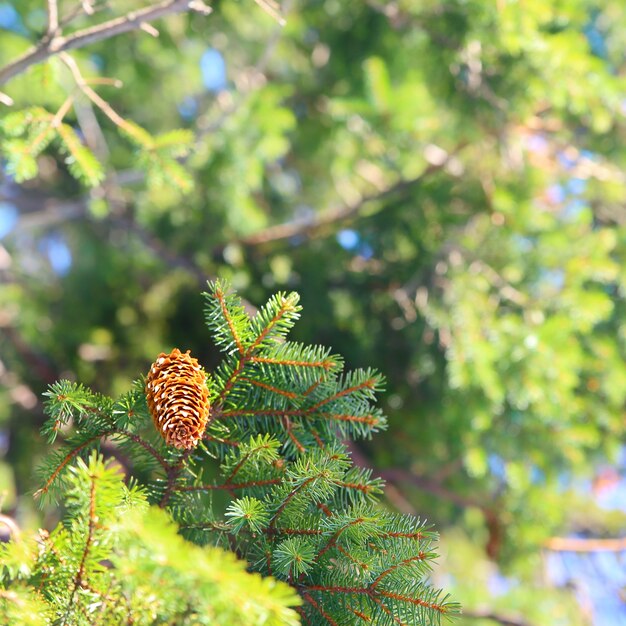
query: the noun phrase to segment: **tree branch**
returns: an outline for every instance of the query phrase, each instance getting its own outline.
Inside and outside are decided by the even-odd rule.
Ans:
[[[419,476],[407,470],[397,468],[377,469],[376,470],[377,474],[387,482],[397,483],[402,482],[409,483],[421,490],[453,503],[464,508],[471,507],[475,507],[485,511],[485,506],[478,500],[457,493],[450,490],[434,479]],[[352,458],[355,465],[366,468],[372,468],[370,461],[362,451],[354,442],[346,442]]]
[[[401,179],[390,186],[376,193],[364,196],[355,203],[335,208],[321,214],[310,220],[290,222],[270,227],[262,231],[239,240],[240,245],[255,246],[287,239],[297,236],[311,236],[324,227],[358,216],[364,207],[371,203],[384,200],[389,197],[406,191],[420,184],[428,177],[444,168],[450,161],[466,144],[461,144],[448,154],[444,160],[429,164],[421,174],[411,179]]]
[[[548,549],[554,551],[583,552],[588,552],[609,551],[614,552],[626,550],[626,537],[609,539],[582,538],[552,537],[545,542],[544,546]]]
[[[534,626],[532,623],[527,621],[520,617],[506,614],[502,614],[493,610],[469,610],[464,608],[462,613],[463,617],[468,618],[486,620],[490,620],[498,623],[502,626]]]
[[[447,488],[437,481],[430,478],[417,475],[410,471],[400,468],[386,468],[388,469],[376,470],[380,477],[387,481],[398,483],[402,482],[411,484],[421,491],[423,491],[464,508],[472,507],[486,510],[485,505],[478,500],[455,492]]]
[[[120,128],[132,135],[134,131],[132,126],[121,116],[102,98],[87,83],[81,73],[75,60],[68,54],[64,52],[60,52],[59,57],[69,69],[78,87],[92,103],[98,107],[110,120]]]
[[[64,17],[60,19],[59,24],[61,28],[65,26],[83,14],[90,16],[94,15],[98,10],[102,10],[105,6],[105,4],[95,8],[94,3],[95,0],[80,0]]]
[[[58,14],[54,13],[57,8],[55,0],[49,0],[48,5],[49,26],[48,33],[38,44],[0,70],[0,85],[5,83],[31,66],[41,62],[61,52],[72,50],[124,33],[141,28],[142,23],[150,22],[169,15],[191,11],[207,14],[211,13],[211,8],[200,0],[165,0],[155,5],[131,12],[123,16],[109,20],[98,25],[80,30],[66,37],[60,35],[56,37],[50,29],[50,25],[55,23],[58,31]],[[50,8],[54,5],[51,13]]]
[[[5,337],[22,360],[40,380],[48,384],[55,382],[59,378],[58,373],[45,355],[39,352],[26,342],[19,332],[18,329],[9,325],[0,325],[0,338]]]
[[[53,38],[57,33],[59,29],[59,24],[58,9],[57,0],[48,0],[47,4],[48,16],[47,34],[49,38]]]

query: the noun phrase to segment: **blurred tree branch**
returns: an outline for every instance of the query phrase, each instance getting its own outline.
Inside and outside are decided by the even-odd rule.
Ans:
[[[618,552],[626,550],[626,537],[608,539],[569,537],[552,537],[545,542],[544,546],[549,550],[556,551],[579,552]]]
[[[49,361],[47,357],[28,344],[20,334],[18,329],[9,325],[2,325],[0,328],[0,335],[3,335],[13,347],[14,350],[33,371],[39,380],[43,381],[47,384],[51,384],[59,379],[59,374]]]
[[[48,19],[47,36],[52,39],[56,34],[59,28],[59,24],[58,9],[57,0],[48,0],[47,4],[48,14]]]
[[[63,36],[59,30],[58,13],[58,8],[55,0],[48,0],[48,28],[47,33],[38,44],[0,70],[0,84],[4,84],[13,77],[20,74],[31,66],[39,63],[53,56],[73,49],[77,49],[111,37],[141,28],[142,24],[150,22],[169,15],[191,11],[207,15],[213,10],[201,0],[165,0],[159,3],[104,22],[100,24],[80,30],[67,36]]]
[[[305,221],[293,221],[273,226],[239,240],[240,244],[247,246],[257,246],[284,240],[299,236],[312,237],[325,227],[333,226],[340,222],[357,217],[367,205],[410,190],[419,185],[426,179],[443,168],[465,147],[466,143],[462,143],[449,152],[445,158],[435,163],[431,163],[416,177],[409,179],[402,178],[391,185],[373,194],[365,195],[354,203],[340,206],[333,208]]]
[[[437,480],[422,476],[417,475],[410,471],[400,468],[387,468],[378,470],[379,474],[384,480],[396,483],[402,482],[411,484],[419,489],[464,508],[473,507],[486,511],[486,507],[478,500],[452,491],[444,486]]]
[[[464,608],[463,613],[463,617],[474,619],[486,620],[490,620],[504,626],[534,626],[532,623],[527,621],[522,618],[505,614],[503,614],[491,609],[483,610],[473,610]]]

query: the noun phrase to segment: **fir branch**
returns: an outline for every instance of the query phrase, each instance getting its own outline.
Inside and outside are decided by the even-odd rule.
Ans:
[[[435,611],[441,614],[447,614],[451,612],[450,607],[446,605],[427,601],[412,595],[402,594],[386,590],[377,589],[376,592],[381,596],[392,599],[410,603],[420,607],[424,607]],[[373,594],[373,591],[368,590],[368,594]]]
[[[125,437],[142,447],[151,455],[152,455],[166,472],[171,470],[172,466],[165,459],[150,443],[141,437],[135,434],[122,429],[112,429],[110,432],[111,435],[117,435]]]
[[[457,610],[447,605],[429,601],[410,595],[393,592],[388,590],[370,587],[348,587],[328,585],[313,585],[311,586],[304,586],[307,592],[316,591],[331,594],[346,594],[365,595],[373,599],[379,597],[383,597],[402,602],[406,602],[421,607],[427,608],[442,614],[447,614]]]
[[[393,565],[381,573],[370,585],[370,589],[374,589],[383,579],[399,568],[407,565],[414,562],[418,561],[422,561],[426,560],[429,556],[433,556],[420,551],[417,555],[411,557]]]
[[[273,528],[272,532],[277,534],[298,535],[322,535],[325,530],[313,528],[298,529],[283,527],[278,528]]]
[[[358,518],[350,521],[338,529],[330,538],[326,544],[318,553],[317,558],[321,557],[326,552],[331,548],[335,546],[341,534],[351,527],[363,523],[367,520],[361,517]]]
[[[152,464],[146,480],[146,493],[174,516],[186,536],[198,543],[224,545],[248,561],[252,570],[278,577],[298,590],[305,603],[300,612],[304,624],[344,624],[347,616],[382,624],[439,623],[439,615],[452,615],[458,608],[430,587],[425,579],[435,555],[432,548],[437,536],[417,519],[376,510],[373,506],[384,484],[368,470],[354,466],[341,441],[345,435],[367,435],[385,419],[372,404],[381,379],[372,369],[342,373],[342,360],[321,348],[282,343],[298,311],[284,306],[286,298],[279,294],[252,320],[224,283],[212,284],[205,314],[221,348],[226,352],[225,359],[211,378],[212,421],[201,445],[182,453],[151,443],[140,429],[153,428],[141,391],[134,390],[115,402],[64,383],[48,395],[49,426],[65,412],[76,414],[80,432],[67,442],[76,455],[101,437],[119,439],[132,463],[144,455]],[[85,581],[80,590],[69,578],[67,584],[78,602],[75,615],[86,619],[85,602],[92,602],[94,591],[104,612],[113,609],[104,575],[99,582]],[[211,498],[215,492],[230,498],[223,522],[215,515]],[[72,453],[61,453],[49,469],[53,482],[72,459]],[[95,560],[83,551],[83,560]],[[175,614],[187,614],[188,606]]]
[[[69,450],[62,458],[60,463],[56,467],[43,486],[34,493],[34,497],[37,498],[48,493],[49,489],[57,479],[65,467],[81,452],[98,441],[108,433],[98,433],[77,446]]]
[[[224,318],[226,321],[232,337],[232,339],[240,355],[244,356],[244,347],[238,332],[235,327],[235,323],[231,312],[227,306],[224,286],[220,283],[215,283],[214,291],[214,297],[218,300],[220,309]]]
[[[182,540],[166,513],[146,506],[145,495],[139,490],[125,486],[122,477],[113,465],[106,465],[95,454],[87,464],[81,461],[74,467],[68,482],[70,488],[66,495],[67,508],[64,520],[50,535],[41,533],[41,540],[24,545],[18,544],[0,545],[0,559],[5,565],[0,582],[0,614],[8,619],[7,623],[22,623],[25,610],[32,610],[26,600],[32,597],[41,600],[32,612],[38,619],[28,623],[53,623],[83,626],[98,624],[152,623],[156,620],[164,623],[201,622],[208,615],[210,622],[220,626],[235,623],[263,623],[269,626],[296,626],[295,612],[288,607],[300,604],[295,592],[286,585],[246,574],[245,564],[218,550],[210,548],[201,549]],[[15,598],[16,610],[7,606],[6,597],[8,584]],[[230,531],[228,525],[213,523],[212,530],[222,533]],[[21,595],[20,583],[30,595]],[[238,601],[245,596],[245,607]]]
[[[292,441],[299,453],[305,452],[305,447],[299,439],[295,435],[293,431],[293,423],[287,416],[283,416],[282,422],[285,428],[287,434],[290,440]]]
[[[277,510],[271,519],[268,528],[273,531],[279,518],[292,499],[294,498],[316,480],[320,478],[320,475],[314,475],[306,479],[292,489],[287,496],[281,503]]]
[[[268,384],[259,380],[255,380],[247,377],[240,377],[239,382],[247,383],[251,385],[260,387],[266,390],[279,395],[292,399],[297,398],[299,394],[287,390],[283,390]]]
[[[351,422],[364,424],[368,426],[374,427],[382,425],[382,420],[374,415],[363,415],[361,416],[357,415],[341,414],[323,413],[319,413],[320,416],[330,420]],[[307,410],[308,413],[312,412],[311,410]]]
[[[328,371],[336,366],[336,362],[330,359],[318,361],[310,362],[303,360],[298,361],[296,360],[289,360],[258,356],[252,356],[249,360],[253,363],[261,363],[285,366],[286,367],[293,367],[298,368],[302,367],[307,368],[319,368]]]
[[[176,488],[177,491],[200,491],[223,490],[227,490],[248,489],[246,488],[281,484],[281,478],[274,478],[272,479],[258,480],[239,483],[233,483],[231,482],[220,484],[187,485]]]
[[[330,626],[340,626],[330,615],[325,612],[323,608],[307,591],[302,594],[303,598],[317,610],[320,614],[323,617],[327,620]]]
[[[277,449],[281,444],[275,439],[268,436],[260,436],[257,438],[252,437],[245,450],[241,447],[239,451],[240,457],[228,475],[225,480],[225,484],[230,484],[243,467],[252,459],[260,457],[267,462],[272,462],[278,459]]]
[[[375,390],[379,387],[381,380],[380,376],[366,374],[365,379],[351,386],[340,390],[328,397],[321,400],[307,409],[307,412],[312,413],[314,412],[322,406],[346,396],[353,394],[360,391],[371,391]]]
[[[87,556],[90,550],[93,541],[96,522],[96,476],[90,476],[91,481],[89,501],[88,530],[84,548],[82,554],[81,561],[73,581],[73,586],[67,604],[66,612],[62,619],[61,624],[65,625],[72,609],[75,608],[74,601],[77,591],[82,586],[85,573],[85,567]]]
[[[245,357],[252,360],[254,352],[269,340],[277,341],[284,337],[298,319],[301,308],[298,304],[299,295],[293,292],[288,295],[281,293],[276,294],[257,314],[251,322],[252,330],[257,332],[257,337],[247,350]]]

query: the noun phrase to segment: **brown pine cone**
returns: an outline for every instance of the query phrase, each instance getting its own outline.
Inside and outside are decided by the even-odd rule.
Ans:
[[[189,351],[182,353],[176,347],[169,355],[161,353],[151,367],[146,379],[145,391],[148,405],[155,426],[168,444],[180,449],[193,449],[202,437],[207,423],[210,407],[205,373],[196,359],[190,356]]]

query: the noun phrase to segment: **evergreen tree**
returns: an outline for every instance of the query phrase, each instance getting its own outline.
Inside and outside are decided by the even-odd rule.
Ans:
[[[61,624],[90,624],[97,614],[102,623],[141,623],[150,614],[167,623],[215,623],[210,616],[229,601],[228,593],[248,595],[239,588],[220,594],[214,607],[212,589],[222,561],[238,570],[221,552],[209,565],[198,549],[174,536],[170,519],[147,509],[148,502],[168,511],[184,537],[194,544],[224,547],[246,561],[251,571],[284,582],[278,586],[253,578],[251,623],[291,622],[286,604],[296,604],[283,583],[297,590],[302,605],[296,608],[304,624],[319,625],[369,624],[439,624],[442,617],[457,614],[458,606],[429,585],[427,577],[434,554],[435,533],[421,520],[388,512],[375,505],[383,484],[368,471],[353,465],[343,441],[368,437],[385,427],[385,416],[372,405],[383,378],[372,369],[344,372],[342,359],[325,348],[286,341],[286,336],[300,315],[297,293],[277,294],[252,318],[226,283],[217,281],[204,293],[206,323],[225,358],[212,375],[206,376],[194,358],[177,350],[159,356],[145,379],[116,401],[68,381],[60,381],[49,388],[43,432],[51,444],[61,432],[72,431],[42,467],[43,483],[37,497],[57,500],[62,493],[68,505],[67,521],[51,534],[26,550],[18,543],[4,549],[4,612],[9,612],[9,591],[25,602],[42,603],[41,613]],[[114,443],[114,454],[132,467],[133,481],[125,487],[114,465],[104,465],[95,452],[105,441]],[[223,623],[239,623],[237,609],[231,606],[229,616]],[[167,577],[164,588],[153,583]],[[147,596],[156,595],[156,606]]]

